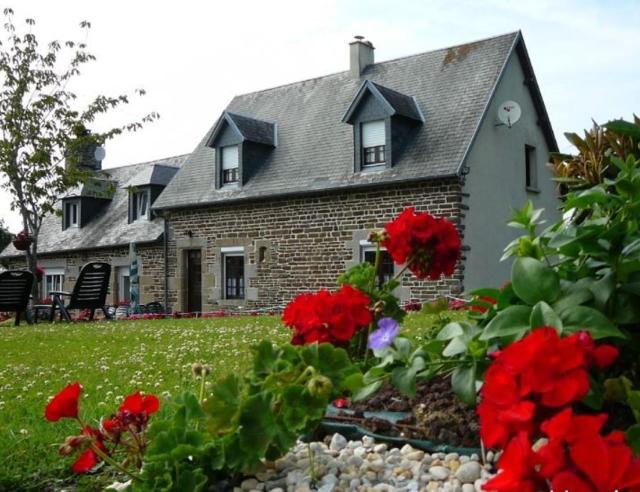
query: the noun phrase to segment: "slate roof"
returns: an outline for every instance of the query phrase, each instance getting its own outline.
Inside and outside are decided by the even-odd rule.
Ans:
[[[131,242],[151,242],[159,240],[163,233],[163,223],[161,217],[153,220],[128,223],[128,192],[126,188],[129,184],[138,180],[145,184],[162,184],[175,174],[189,155],[182,155],[142,163],[106,169],[98,172],[99,176],[109,179],[116,184],[114,195],[110,203],[84,227],[62,230],[61,216],[51,214],[44,220],[39,237],[38,252],[42,254],[127,245]],[[21,255],[25,253],[16,250],[11,244],[0,254],[0,258]]]
[[[453,176],[458,173],[508,58],[515,49],[524,49],[521,33],[515,32],[475,42],[368,65],[359,79],[347,71],[234,97],[225,111],[277,124],[278,143],[267,159],[243,186],[236,189],[214,189],[215,151],[206,145],[217,125],[211,128],[155,203],[153,208],[173,208],[345,188]],[[340,121],[366,78],[376,84],[397,105],[404,105],[409,98],[414,98],[425,120],[421,131],[392,168],[373,173],[353,173],[353,127]]]
[[[251,118],[236,114],[226,111],[225,113],[227,114],[238,130],[245,139],[254,142],[269,145],[275,145],[275,125],[272,123]]]

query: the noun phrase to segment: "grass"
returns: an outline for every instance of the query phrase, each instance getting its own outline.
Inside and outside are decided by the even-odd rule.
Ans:
[[[278,317],[261,316],[255,317],[108,322],[68,324],[61,323],[14,327],[10,325],[0,326],[0,491],[39,490],[98,490],[114,480],[112,475],[101,473],[98,477],[73,477],[69,469],[72,459],[59,456],[57,450],[64,438],[77,432],[77,423],[69,421],[48,424],[42,415],[49,398],[70,382],[80,381],[85,389],[80,403],[82,415],[86,421],[96,423],[100,417],[108,416],[116,410],[124,396],[138,389],[164,397],[194,386],[191,370],[191,363],[202,362],[212,365],[214,376],[241,371],[250,364],[250,347],[264,338],[283,343],[289,339],[290,331],[282,327]],[[433,316],[412,313],[405,322],[406,332],[418,339],[435,321]]]

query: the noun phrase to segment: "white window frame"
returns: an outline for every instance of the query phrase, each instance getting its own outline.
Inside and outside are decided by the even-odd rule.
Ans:
[[[363,169],[368,169],[386,166],[387,154],[387,127],[385,118],[379,120],[375,120],[363,122],[360,125],[360,130],[361,134],[360,138],[361,142],[361,165]],[[372,124],[381,125],[383,130],[382,137],[382,141],[368,142],[366,141],[365,128]],[[384,155],[384,160],[379,162],[367,163],[366,160],[366,149],[376,148],[383,147]]]
[[[244,301],[246,298],[246,292],[247,288],[246,281],[246,259],[244,249],[242,246],[237,246],[233,247],[222,247],[221,250],[222,276],[222,298],[235,301]],[[243,257],[243,294],[242,298],[236,297],[231,298],[227,297],[227,283],[226,260],[227,257]]]
[[[134,192],[133,200],[135,200],[135,214],[134,221],[149,220],[150,214],[150,195],[149,190],[141,190]],[[144,199],[143,197],[146,197],[146,201],[145,213],[141,215],[141,205]]]
[[[233,186],[237,186],[240,180],[239,172],[240,150],[239,145],[231,145],[227,146],[220,147],[220,180],[222,187]],[[226,164],[225,153],[231,150],[231,149],[235,149],[235,155],[236,159],[235,166]],[[234,168],[236,171],[236,181],[224,182],[224,172],[228,170],[233,170]]]
[[[49,292],[54,291],[64,291],[65,269],[60,267],[50,268],[45,268],[44,271],[42,285],[42,299],[52,299],[52,296],[49,295]],[[57,277],[52,283],[51,288],[48,288],[48,277]]]
[[[79,200],[74,200],[70,201],[66,201],[64,204],[64,208],[63,212],[66,228],[78,228],[80,220],[80,205]],[[75,221],[72,220],[74,216],[73,211],[75,211]]]

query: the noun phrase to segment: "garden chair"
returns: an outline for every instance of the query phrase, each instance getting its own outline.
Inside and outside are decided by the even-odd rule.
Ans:
[[[107,319],[112,319],[105,303],[108,290],[111,271],[111,267],[108,263],[96,262],[92,262],[83,266],[81,270],[72,292],[53,291],[48,294],[53,296],[50,312],[50,320],[53,321],[56,309],[60,311],[60,319],[64,318],[67,322],[71,322],[71,317],[68,310],[75,309],[88,309],[90,312],[89,319],[93,320],[96,309],[101,309]],[[62,298],[69,297],[67,305]]]
[[[165,311],[163,306],[161,302],[156,301],[151,302],[145,305],[145,311],[146,313],[155,314],[165,314]]]
[[[22,311],[26,313],[35,277],[31,272],[22,270],[11,270],[0,273],[0,312],[8,311],[8,312],[16,312],[15,323],[17,327],[20,323]],[[31,322],[27,316],[27,322]]]

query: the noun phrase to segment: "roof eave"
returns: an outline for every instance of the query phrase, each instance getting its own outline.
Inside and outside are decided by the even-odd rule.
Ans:
[[[306,190],[301,190],[264,195],[251,196],[215,201],[210,201],[199,203],[187,203],[178,205],[152,206],[151,209],[156,212],[162,212],[196,207],[200,208],[218,205],[224,206],[224,205],[255,201],[261,201],[268,197],[270,199],[295,197],[300,196],[307,196],[311,194],[319,194],[332,193],[356,189],[375,188],[389,186],[390,183],[397,184],[403,184],[427,181],[449,180],[455,178],[460,178],[460,172],[446,174],[422,177],[415,177],[396,180],[391,182],[387,181],[383,181],[378,183],[359,183],[322,189]]]

